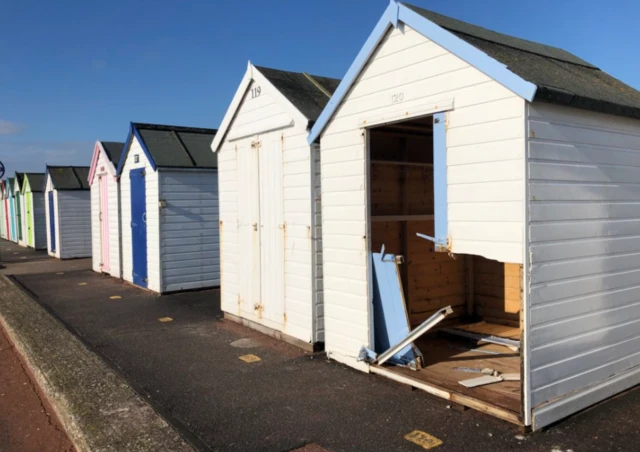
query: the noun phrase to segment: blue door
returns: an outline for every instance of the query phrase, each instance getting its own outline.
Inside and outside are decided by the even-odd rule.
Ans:
[[[132,244],[133,276],[133,282],[137,285],[146,288],[148,284],[147,263],[147,236],[146,213],[146,194],[145,169],[135,169],[130,171],[131,205],[131,222]]]
[[[55,253],[56,249],[56,240],[55,219],[55,215],[54,200],[53,191],[48,191],[49,211],[49,217],[50,239],[50,252]]]

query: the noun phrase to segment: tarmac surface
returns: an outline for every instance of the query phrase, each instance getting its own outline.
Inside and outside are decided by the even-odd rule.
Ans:
[[[72,452],[76,450],[54,413],[48,401],[41,391],[0,325],[0,449],[4,452],[23,452],[28,451],[51,452]]]
[[[69,270],[60,270],[60,262],[45,259],[26,274],[15,276],[15,280],[43,306],[111,366],[198,450],[243,451],[289,451],[307,446],[307,450],[350,451],[414,451],[425,450],[403,437],[415,430],[423,431],[442,441],[437,451],[512,451],[593,451],[636,450],[640,434],[636,421],[640,416],[640,391],[633,390],[542,431],[524,436],[512,425],[472,410],[459,411],[445,401],[378,376],[364,374],[327,360],[323,353],[312,354],[222,319],[217,289],[159,296],[110,277],[77,268],[77,262],[69,261]],[[24,274],[24,263],[8,264],[3,273],[11,274],[14,267]],[[4,256],[18,246],[1,241]],[[249,354],[257,356],[260,361],[246,362],[239,358]]]

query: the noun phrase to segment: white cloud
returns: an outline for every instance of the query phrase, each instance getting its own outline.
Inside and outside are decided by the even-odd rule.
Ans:
[[[17,124],[9,121],[1,120],[0,121],[0,135],[13,135],[18,133],[21,129],[21,127]]]

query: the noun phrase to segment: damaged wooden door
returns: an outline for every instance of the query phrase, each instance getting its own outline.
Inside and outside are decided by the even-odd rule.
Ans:
[[[280,324],[284,324],[284,254],[286,227],[284,221],[283,172],[282,145],[280,139],[270,142],[265,140],[260,143],[259,152],[260,208],[260,242],[261,246],[260,255],[261,274],[262,278],[261,287],[261,315],[270,321]]]

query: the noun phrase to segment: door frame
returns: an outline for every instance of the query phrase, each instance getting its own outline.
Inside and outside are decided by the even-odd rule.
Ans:
[[[99,197],[99,217],[100,239],[100,267],[102,272],[110,272],[110,239],[109,235],[108,188],[108,176],[101,175],[98,177]]]
[[[50,234],[49,249],[50,252],[55,254],[57,246],[56,242],[56,238],[55,215],[56,210],[55,207],[55,197],[53,191],[48,191],[48,198],[49,222],[49,230]]]

